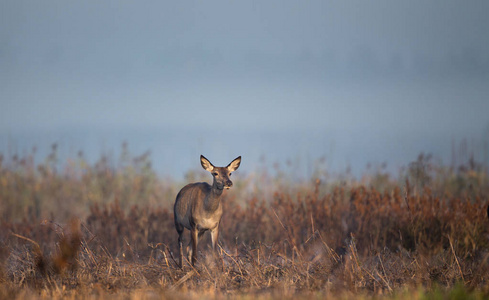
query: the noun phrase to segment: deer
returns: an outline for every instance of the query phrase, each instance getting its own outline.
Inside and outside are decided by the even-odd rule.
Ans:
[[[211,173],[213,177],[212,186],[206,182],[190,183],[182,188],[177,195],[174,206],[174,217],[175,227],[178,234],[178,241],[180,256],[180,267],[183,268],[183,234],[186,227],[190,232],[191,240],[187,248],[189,262],[193,266],[195,265],[197,253],[197,247],[199,239],[206,231],[210,231],[212,248],[213,252],[216,253],[216,245],[218,241],[219,227],[223,212],[221,199],[224,189],[229,189],[233,184],[230,179],[231,173],[239,168],[241,161],[241,156],[237,157],[225,167],[215,167],[208,159],[201,155],[200,161],[203,168]]]

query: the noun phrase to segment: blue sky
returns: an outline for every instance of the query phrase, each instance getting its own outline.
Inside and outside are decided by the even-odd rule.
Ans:
[[[389,162],[394,168],[407,164],[421,152],[430,152],[447,162],[453,141],[470,140],[482,159],[481,145],[489,140],[489,18],[489,1],[89,1],[3,1],[0,6],[0,151],[25,151],[34,145],[43,150],[55,141],[68,156],[80,149],[95,157],[102,151],[117,151],[124,140],[137,152],[151,150],[155,168],[164,174],[174,174],[197,164],[200,153],[223,164],[241,154],[252,171],[264,154],[270,162],[296,159],[304,163],[325,156],[329,167],[339,169],[350,165],[356,170],[363,170],[367,163]]]

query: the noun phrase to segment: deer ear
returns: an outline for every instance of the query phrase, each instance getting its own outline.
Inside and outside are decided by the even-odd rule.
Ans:
[[[227,167],[228,171],[231,172],[235,171],[240,165],[241,160],[241,156],[238,157],[231,162]]]
[[[210,161],[202,155],[200,157],[201,164],[204,169],[210,172],[212,171],[214,167]]]

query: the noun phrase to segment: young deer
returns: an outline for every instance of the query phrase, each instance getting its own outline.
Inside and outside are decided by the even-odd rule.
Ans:
[[[227,167],[216,167],[207,159],[201,155],[200,159],[202,167],[213,175],[213,182],[212,186],[205,182],[193,183],[187,185],[181,189],[176,198],[174,209],[174,216],[175,226],[178,233],[178,239],[180,255],[180,267],[183,267],[183,259],[182,238],[185,227],[191,232],[191,249],[187,250],[190,263],[194,265],[196,260],[198,240],[204,232],[209,230],[211,234],[212,249],[215,251],[218,240],[218,230],[221,218],[223,212],[220,200],[224,189],[228,189],[233,185],[229,177],[232,172],[239,168],[241,160],[241,156],[237,157]]]

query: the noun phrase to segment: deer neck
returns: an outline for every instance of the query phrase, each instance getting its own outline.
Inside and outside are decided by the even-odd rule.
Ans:
[[[206,211],[210,211],[211,212],[215,211],[219,207],[220,203],[221,196],[223,192],[223,190],[218,189],[214,184],[211,189],[211,191],[205,202],[205,207]]]

